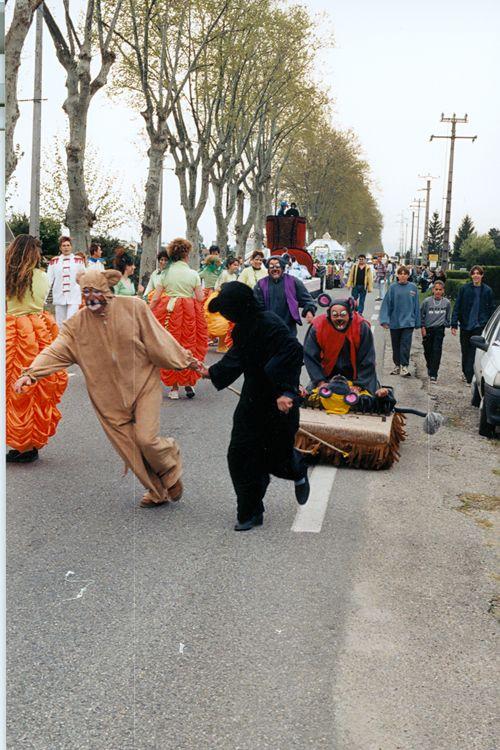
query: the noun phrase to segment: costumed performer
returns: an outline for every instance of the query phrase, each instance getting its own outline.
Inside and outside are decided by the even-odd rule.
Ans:
[[[237,516],[236,531],[246,531],[263,524],[264,505],[263,500],[272,475],[294,481],[297,501],[301,504],[307,502],[309,491],[306,461],[294,447],[295,434],[299,426],[299,381],[303,357],[302,346],[275,313],[260,310],[251,290],[245,284],[226,284],[210,304],[210,311],[220,313],[235,324],[233,331],[233,347],[218,363],[200,370],[203,376],[210,379],[218,391],[227,387],[243,374],[244,382],[239,402],[234,413],[232,434],[228,452],[228,466],[237,498]]]
[[[135,265],[134,258],[126,252],[125,248],[119,246],[115,251],[115,256],[113,263],[116,270],[120,272],[121,276],[114,288],[115,295],[122,296],[135,296],[136,292],[135,285],[131,277],[135,270]],[[143,285],[138,284],[138,293],[141,295],[144,291]]]
[[[272,311],[280,317],[293,335],[297,335],[297,325],[302,325],[300,311],[302,307],[302,316],[308,323],[312,322],[317,308],[313,298],[301,280],[284,272],[287,266],[289,256],[283,255],[279,256],[271,256],[267,263],[268,275],[260,280],[254,288],[254,294],[257,301],[264,309]]]
[[[375,349],[373,335],[370,324],[355,309],[356,302],[353,298],[333,301],[325,313],[315,318],[306,335],[304,343],[304,362],[313,388],[324,386],[336,375],[341,375],[353,383],[353,390],[360,392],[365,390],[380,397],[387,395],[387,389],[380,388],[377,378]]]
[[[209,253],[204,260],[203,267],[199,274],[199,276],[204,285],[205,293],[205,298],[212,292],[214,291],[216,284],[222,270],[222,261],[220,255],[220,251],[217,246],[213,246],[209,249]]]
[[[51,344],[57,336],[58,328],[53,317],[44,310],[44,303],[49,290],[49,280],[47,274],[40,268],[41,256],[41,245],[39,240],[32,236],[23,234],[17,236],[7,249],[6,257],[6,443],[11,448],[6,457],[8,463],[28,463],[38,459],[38,451],[46,445],[50,437],[54,435],[61,415],[57,407],[67,385],[67,372],[55,371],[49,378],[26,393],[15,393],[13,387],[24,367],[28,366],[38,353]]]
[[[224,353],[229,349],[232,344],[231,334],[232,324],[219,313],[210,313],[208,307],[211,300],[218,295],[220,289],[224,283],[230,283],[238,280],[239,260],[233,257],[229,257],[225,263],[226,267],[217,279],[215,291],[210,294],[205,301],[204,306],[205,317],[207,322],[208,334],[211,339],[218,339],[217,353]]]
[[[143,296],[148,302],[149,295],[155,290],[159,283],[162,272],[165,270],[168,262],[168,254],[166,249],[161,249],[157,255],[157,268],[151,274]]]
[[[159,436],[162,394],[158,368],[183,368],[199,366],[196,361],[154,318],[145,302],[135,297],[113,295],[112,288],[119,280],[119,272],[88,270],[78,276],[86,306],[68,321],[52,344],[40,353],[13,386],[18,394],[27,386],[38,382],[51,374],[76,363],[83,371],[90,398],[104,431],[117,452],[147,490],[141,503],[142,508],[180,499],[182,493],[180,448],[174,439]]]
[[[192,247],[188,240],[176,237],[167,247],[169,262],[162,275],[150,302],[151,310],[159,321],[182,346],[190,350],[195,358],[202,361],[206,354],[208,346],[208,333],[203,308],[204,295],[198,273],[188,265],[187,260]],[[162,369],[161,378],[164,384],[172,388],[168,395],[170,399],[179,399],[179,386],[184,386],[187,399],[195,396],[194,386],[201,375],[191,369]]]

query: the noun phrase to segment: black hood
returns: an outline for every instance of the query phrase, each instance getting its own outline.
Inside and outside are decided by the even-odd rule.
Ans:
[[[244,323],[254,319],[259,309],[252,290],[246,284],[236,281],[223,284],[219,294],[211,300],[208,306],[209,312],[213,313],[218,312],[224,317],[234,323]]]

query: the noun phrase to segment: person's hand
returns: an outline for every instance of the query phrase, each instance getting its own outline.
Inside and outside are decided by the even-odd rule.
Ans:
[[[286,414],[289,412],[293,405],[293,400],[287,396],[281,395],[283,396],[278,397],[276,401],[278,409],[282,412]]]
[[[421,328],[421,333],[423,338],[426,337],[426,328],[424,327]]]
[[[360,394],[362,389],[360,386],[356,385],[352,385],[351,387],[351,391],[356,392],[354,393]]]
[[[141,284],[139,284],[138,287],[138,293],[142,295],[145,290],[145,287]]]
[[[201,376],[202,378],[206,379],[210,379],[210,376],[208,368],[206,367],[204,363],[200,363],[200,365],[197,371]]]
[[[306,322],[310,324],[314,319],[314,313],[313,313],[310,311],[308,311],[305,316],[305,318]]]
[[[31,377],[26,375],[21,377],[13,384],[13,389],[15,393],[19,394],[23,393],[24,388],[31,385],[32,383]]]
[[[456,336],[457,334],[457,329],[455,328],[451,328],[451,331],[452,335]]]
[[[385,323],[381,323],[381,326],[385,329],[389,329],[389,324]]]
[[[389,392],[387,388],[383,387],[376,390],[375,395],[376,396],[380,398],[383,398],[387,396]]]

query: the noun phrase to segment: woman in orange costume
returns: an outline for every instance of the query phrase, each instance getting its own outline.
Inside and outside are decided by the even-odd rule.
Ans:
[[[162,273],[150,302],[150,309],[159,321],[177,341],[182,346],[190,351],[196,359],[203,361],[208,348],[208,333],[203,308],[204,295],[198,273],[188,265],[187,259],[192,248],[191,242],[181,238],[176,238],[166,247],[169,258],[168,265]],[[179,399],[179,386],[184,386],[187,398],[195,397],[194,386],[200,376],[195,370],[186,369],[181,371],[175,370],[161,370],[161,378],[164,384],[171,387],[168,398]]]
[[[19,235],[8,247],[6,255],[6,290],[7,304],[6,327],[6,443],[11,448],[6,457],[8,463],[28,463],[38,459],[38,451],[46,445],[50,437],[54,435],[61,415],[57,407],[67,385],[67,374],[63,371],[55,373],[25,393],[14,394],[13,386],[24,368],[28,366],[35,357],[57,337],[58,329],[53,317],[43,309],[49,286],[47,275],[39,266],[41,259],[41,246],[39,240],[29,235]]]

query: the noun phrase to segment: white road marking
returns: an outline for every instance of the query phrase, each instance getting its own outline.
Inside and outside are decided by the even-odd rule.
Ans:
[[[295,532],[318,533],[321,531],[323,521],[327,508],[329,499],[336,475],[337,469],[330,466],[316,466],[311,473],[309,478],[310,484],[310,494],[308,502],[305,505],[298,508],[291,531]]]

